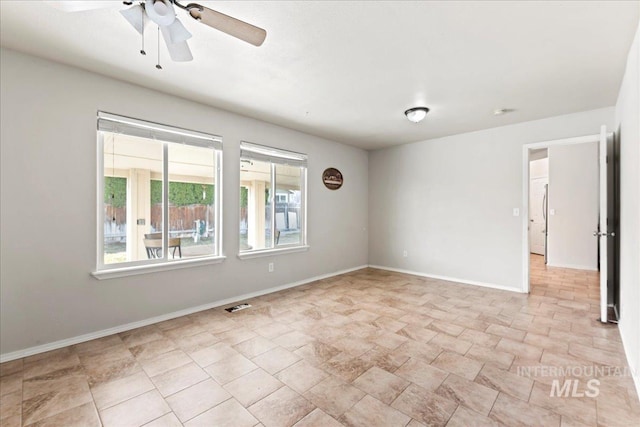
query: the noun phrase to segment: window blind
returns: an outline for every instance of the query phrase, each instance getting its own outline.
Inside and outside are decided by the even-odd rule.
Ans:
[[[284,150],[274,148],[247,142],[241,141],[240,152],[241,159],[246,159],[266,162],[270,162],[276,164],[286,165],[300,167],[307,167],[307,155],[300,153]]]
[[[221,137],[204,133],[179,128],[171,127],[160,124],[98,111],[98,131],[124,134],[139,137],[154,139],[169,142],[185,144],[212,148],[222,150],[222,142]]]

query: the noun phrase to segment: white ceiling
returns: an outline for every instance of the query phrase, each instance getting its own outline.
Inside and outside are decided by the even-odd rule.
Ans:
[[[139,55],[140,35],[119,15],[120,2],[107,9],[68,13],[31,1],[0,0],[0,36],[2,45],[245,115],[367,149],[371,149],[614,105],[624,70],[625,60],[638,23],[639,2],[631,1],[418,2],[382,1],[201,1],[203,5],[265,28],[268,34],[264,46],[256,48],[196,22],[179,10],[178,15],[194,36],[189,42],[195,59],[188,63],[171,63],[163,45],[161,53],[163,70],[155,70],[155,31],[146,32],[147,57]],[[423,123],[414,124],[404,119],[403,110],[416,105],[426,105],[432,110]],[[517,111],[498,117],[491,113],[498,108],[511,108]]]

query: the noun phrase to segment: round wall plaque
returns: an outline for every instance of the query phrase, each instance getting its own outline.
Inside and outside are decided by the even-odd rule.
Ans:
[[[322,179],[324,184],[328,189],[333,190],[337,190],[342,186],[343,182],[343,178],[342,173],[338,170],[334,168],[328,168],[323,172]]]

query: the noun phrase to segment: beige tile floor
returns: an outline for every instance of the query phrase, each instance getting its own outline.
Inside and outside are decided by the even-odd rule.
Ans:
[[[214,309],[0,365],[0,425],[5,426],[291,426],[525,426],[640,425],[640,405],[630,377],[603,373],[604,366],[627,367],[617,327],[598,323],[598,273],[545,267],[539,256],[532,259],[532,288],[530,296],[371,269],[366,269],[250,300],[253,308],[233,314]],[[577,380],[578,392],[587,391],[587,380],[596,378],[599,382],[597,397],[550,397],[554,376],[539,374],[524,375],[522,370],[555,367],[599,367],[601,372],[569,372],[569,381]]]

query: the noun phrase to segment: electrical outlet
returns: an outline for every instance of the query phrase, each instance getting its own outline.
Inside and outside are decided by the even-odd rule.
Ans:
[[[268,272],[270,272],[270,273],[274,271],[274,263],[272,262],[268,264]]]
[[[403,252],[403,257],[406,257],[404,258],[408,257],[408,252],[409,251],[405,250]]]

